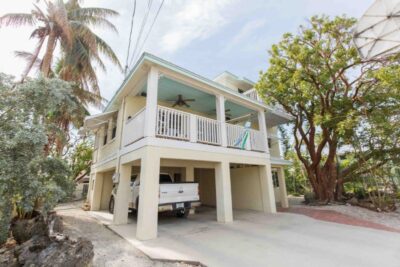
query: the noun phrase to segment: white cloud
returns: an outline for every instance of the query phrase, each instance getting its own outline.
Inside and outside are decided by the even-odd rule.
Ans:
[[[261,28],[262,27],[266,24],[266,20],[264,19],[254,19],[256,20],[252,20],[246,23],[240,30],[232,39],[231,43],[233,44],[237,44],[246,39],[253,33],[257,31],[257,29]]]
[[[174,52],[196,40],[200,40],[205,39],[217,32],[228,23],[228,16],[227,9],[235,0],[199,0],[195,1],[185,1],[180,5],[175,4],[168,7],[171,14],[166,15],[164,12],[164,20],[162,24],[165,31],[161,37],[160,49],[165,52]]]

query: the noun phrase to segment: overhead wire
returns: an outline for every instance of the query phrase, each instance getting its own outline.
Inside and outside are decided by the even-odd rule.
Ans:
[[[143,33],[143,31],[145,27],[146,21],[147,23],[148,16],[150,12],[153,0],[149,0],[148,3],[148,7],[144,17],[143,18],[141,26],[135,43],[135,47],[130,61],[129,64],[129,68],[131,67],[133,62],[134,56],[136,53],[140,39]]]
[[[131,19],[131,25],[129,37],[127,53],[126,62],[124,72],[125,76],[127,75],[128,67],[129,56],[130,54],[131,42],[133,29],[134,21],[136,10],[136,0],[133,0],[134,3],[132,16]]]
[[[164,2],[164,0],[162,0],[162,1],[158,9],[156,14],[150,27],[148,32],[147,32],[146,36],[139,49],[137,50],[138,52],[136,56],[134,54],[134,58],[137,59],[137,58],[140,54],[140,53],[148,38],[156,21],[159,14],[163,6]],[[135,62],[135,61],[136,60],[132,61]]]

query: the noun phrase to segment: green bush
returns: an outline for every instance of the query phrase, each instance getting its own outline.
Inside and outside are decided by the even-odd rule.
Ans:
[[[354,196],[358,199],[363,199],[367,198],[367,192],[364,187],[356,187],[354,190]]]

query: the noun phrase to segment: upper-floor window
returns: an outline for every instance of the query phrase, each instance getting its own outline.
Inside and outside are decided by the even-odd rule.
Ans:
[[[268,138],[268,147],[271,148],[272,146],[272,142],[271,138]]]
[[[104,145],[108,144],[107,143],[107,133],[104,137],[103,144]]]
[[[116,136],[116,129],[117,129],[115,125],[112,130],[112,134],[111,139],[114,139]]]
[[[242,94],[244,93],[244,90],[243,90],[239,88],[238,87],[238,92]]]

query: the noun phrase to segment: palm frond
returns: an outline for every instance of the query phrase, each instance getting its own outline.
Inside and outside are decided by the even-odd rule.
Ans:
[[[121,71],[122,71],[122,67],[120,62],[117,56],[109,45],[102,39],[99,36],[95,35],[96,37],[97,46],[100,53],[107,57],[113,63],[118,66]]]
[[[95,16],[90,16],[84,15],[86,16],[81,16],[76,19],[77,20],[85,24],[93,26],[98,26],[103,27],[112,31],[116,33],[118,33],[118,31],[114,24],[112,23],[108,20],[104,18]]]
[[[36,21],[34,15],[27,13],[10,13],[0,17],[0,26],[4,25],[7,26],[19,26],[26,25],[31,26],[35,25]]]
[[[79,38],[87,47],[90,51],[90,52],[94,54],[98,54],[97,42],[96,41],[96,36],[90,29],[90,28],[83,24],[77,21],[71,21],[70,24],[74,32],[75,36],[75,38]]]
[[[88,7],[84,7],[86,8],[79,7],[81,8],[74,9],[70,11],[70,15],[76,18],[78,18],[82,16],[93,16],[105,18],[108,17],[114,17],[119,15],[119,13],[111,9],[104,8]]]
[[[66,8],[65,8],[63,0],[58,0],[55,5],[50,2],[49,3],[49,13],[53,22],[56,24],[62,35],[65,42],[68,46],[71,46],[73,37],[72,36],[72,31],[69,22]]]
[[[41,37],[43,38],[40,38],[35,49],[33,53],[26,52],[22,51],[16,51],[15,53],[17,57],[19,57],[23,58],[27,61],[27,65],[22,75],[21,81],[22,81],[27,77],[29,73],[32,69],[34,67],[39,69],[41,64],[42,60],[38,57],[45,40],[45,37]]]

